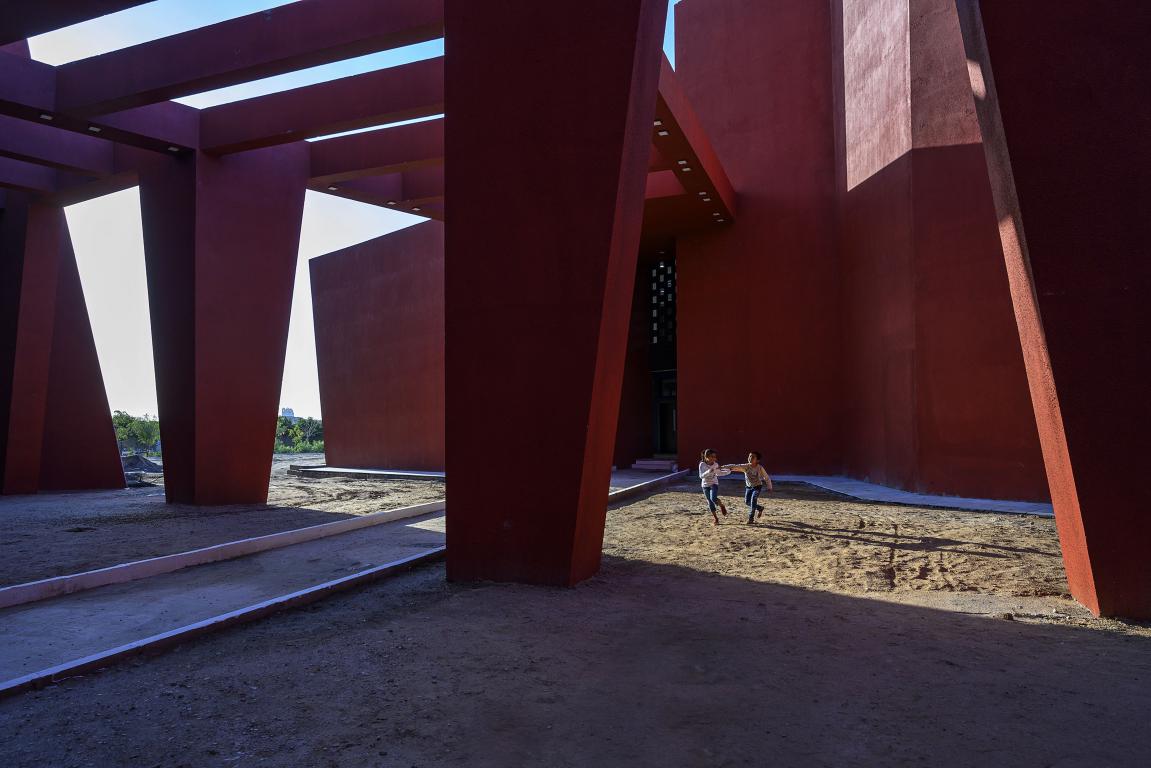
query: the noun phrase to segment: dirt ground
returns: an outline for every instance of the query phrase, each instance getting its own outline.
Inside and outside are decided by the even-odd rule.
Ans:
[[[861,504],[795,485],[766,499],[763,523],[746,527],[732,498],[732,516],[714,529],[695,488],[685,485],[610,510],[602,573],[574,589],[446,584],[442,566],[427,567],[320,603],[0,703],[0,752],[5,766],[113,767],[288,766],[312,767],[553,766],[1143,766],[1151,764],[1151,627],[1093,620],[1064,596],[1054,525],[1045,519]]]
[[[274,459],[268,506],[199,507],[164,504],[163,475],[145,475],[148,486],[115,491],[0,497],[0,586],[47,578],[302,527],[443,498],[444,484],[434,481],[399,481],[384,483],[334,478],[304,478],[287,475],[288,464],[323,464],[322,454],[277,455]]]

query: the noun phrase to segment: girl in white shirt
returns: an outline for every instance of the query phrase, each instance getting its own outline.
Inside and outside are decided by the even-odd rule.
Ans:
[[[713,525],[719,526],[719,519],[716,513],[717,506],[725,517],[728,513],[726,507],[719,498],[719,477],[730,474],[732,470],[719,466],[716,451],[712,449],[706,449],[701,452],[701,461],[699,465],[699,475],[704,495],[708,502],[709,508],[713,518]]]

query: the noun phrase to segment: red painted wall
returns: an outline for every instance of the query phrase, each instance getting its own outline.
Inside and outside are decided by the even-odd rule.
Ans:
[[[700,448],[715,447],[723,458],[738,458],[753,448],[764,452],[767,464],[778,472],[838,473],[841,467],[839,382],[841,353],[838,261],[835,232],[835,162],[831,83],[831,33],[828,3],[807,0],[687,0],[677,6],[677,73],[739,196],[736,225],[678,240],[678,389],[680,465],[695,466]]]
[[[316,339],[327,463],[332,466],[440,471],[444,470],[444,231],[440,222],[428,221],[310,261]]]
[[[886,484],[924,492],[1000,498],[1046,499],[1047,487],[1014,319],[957,15],[952,0],[838,0],[833,4],[840,206],[840,245],[843,261],[844,338],[845,468],[849,474]]]
[[[707,444],[729,457],[758,447],[776,472],[848,474],[888,485],[932,493],[1024,499],[1046,499],[1046,483],[1011,305],[957,17],[949,0],[834,0],[828,4],[795,0],[687,0],[678,6],[678,72],[740,196],[738,221],[723,232],[680,239],[680,383],[681,465]]]

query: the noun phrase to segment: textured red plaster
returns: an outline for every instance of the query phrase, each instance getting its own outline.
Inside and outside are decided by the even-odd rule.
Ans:
[[[780,472],[838,473],[841,466],[839,423],[840,318],[835,228],[835,175],[831,88],[831,31],[828,4],[803,0],[725,0],[721,2],[690,0],[677,6],[677,74],[737,192],[739,218],[733,227],[679,239],[677,254],[678,274],[679,464],[694,467],[701,447],[717,448],[722,456],[737,457],[754,448],[764,452],[767,465]]]
[[[444,247],[442,223],[426,222],[311,260],[310,267],[327,462],[330,466],[438,471],[444,470]]]

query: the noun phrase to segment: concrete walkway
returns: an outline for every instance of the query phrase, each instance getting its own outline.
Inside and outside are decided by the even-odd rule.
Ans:
[[[97,654],[275,598],[443,546],[445,538],[443,513],[433,513],[228,561],[199,566],[172,573],[21,606],[0,610],[0,683],[78,659]]]
[[[844,477],[799,475],[771,475],[777,482],[801,482],[855,498],[859,500],[915,506],[1043,516],[1054,517],[1052,504],[1044,503],[1011,501],[943,496],[914,493]]]
[[[383,480],[410,479],[440,481],[446,480],[446,474],[442,472],[353,468],[345,468],[323,465],[294,465],[288,469],[291,474],[304,477],[343,477],[353,479],[372,479]],[[660,471],[641,471],[627,469],[613,471],[610,483],[610,491],[617,491],[644,483],[668,474]]]

